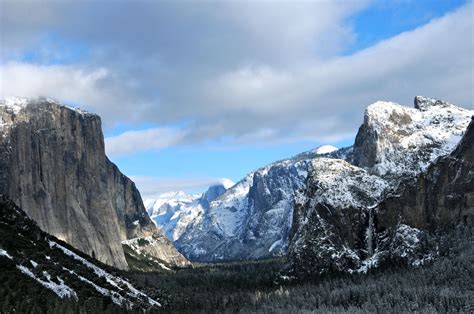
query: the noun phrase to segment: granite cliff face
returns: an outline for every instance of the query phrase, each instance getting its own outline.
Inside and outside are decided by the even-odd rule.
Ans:
[[[359,130],[353,150],[352,165],[335,160],[329,161],[314,159],[304,188],[298,192],[296,197],[289,255],[293,270],[298,274],[319,273],[329,271],[364,272],[388,259],[400,260],[413,265],[419,265],[432,258],[437,253],[436,248],[428,244],[429,232],[458,223],[473,213],[473,192],[474,171],[472,167],[473,123],[469,124],[473,112],[445,102],[416,96],[414,109],[387,102],[378,102],[368,107],[363,124]]]
[[[153,236],[162,237],[160,232],[149,218],[142,203],[141,197],[133,182],[125,176],[106,158],[100,118],[96,115],[61,105],[50,99],[5,99],[0,105],[0,193],[7,195],[19,206],[25,209],[30,217],[45,231],[105,263],[123,269],[128,268],[121,242],[132,238]],[[176,250],[173,255],[182,263],[187,262]],[[165,242],[164,246],[171,246],[171,242]]]
[[[438,159],[428,167],[427,171],[415,178],[408,179],[401,184],[395,193],[386,198],[377,208],[377,215],[378,219],[377,230],[380,234],[396,224],[406,224],[418,229],[427,230],[443,229],[467,220],[467,217],[474,214],[474,120],[472,120],[463,138],[452,153]]]

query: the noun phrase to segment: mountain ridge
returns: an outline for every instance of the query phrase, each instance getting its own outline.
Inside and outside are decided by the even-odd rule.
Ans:
[[[252,172],[211,203],[209,209],[190,221],[181,237],[173,239],[179,250],[191,260],[206,261],[256,259],[284,255],[287,250],[293,218],[293,194],[305,185],[306,175],[314,159],[322,158],[341,159],[368,172],[368,175],[375,175],[383,178],[387,185],[396,187],[403,177],[416,175],[428,167],[437,157],[450,153],[460,139],[474,111],[461,108],[449,103],[417,95],[412,108],[393,103],[380,101],[368,106],[362,123],[353,146],[318,155],[317,149],[301,153],[289,158],[271,163]]]
[[[308,177],[305,188],[300,191],[296,199],[292,238],[290,245],[289,258],[292,270],[299,275],[336,271],[349,272],[365,272],[391,259],[416,266],[430,261],[438,254],[436,240],[429,233],[436,231],[440,225],[461,223],[463,218],[474,214],[474,205],[472,201],[473,165],[474,123],[472,119],[473,111],[457,108],[448,103],[423,97],[415,97],[415,112],[395,106],[391,103],[376,115],[371,115],[371,109],[380,109],[380,102],[368,109],[354,146],[355,164],[363,165],[364,168],[353,166],[369,175],[374,176],[374,183],[365,186],[358,182],[351,194],[362,196],[366,204],[328,203],[325,198],[338,199],[329,194],[323,185],[333,183],[325,172],[314,172]],[[422,125],[409,132],[413,118],[404,116],[407,111],[416,113],[414,118],[427,117]],[[334,174],[347,180],[347,176],[337,168]],[[373,188],[384,187],[381,195],[373,194]],[[420,130],[428,132],[421,142],[419,136]],[[456,143],[451,141],[451,134],[460,139]],[[387,122],[387,117],[396,119]],[[445,110],[445,114],[440,114],[439,110]],[[362,156],[368,159],[356,159]],[[392,169],[386,165],[395,165]],[[391,124],[390,129],[385,126]],[[407,141],[409,145],[403,145]]]

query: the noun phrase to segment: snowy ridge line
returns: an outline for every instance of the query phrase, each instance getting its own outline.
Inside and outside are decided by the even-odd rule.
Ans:
[[[95,115],[95,114],[79,108],[73,106],[61,104],[59,101],[48,97],[6,97],[0,100],[0,107],[4,107],[9,110],[16,115],[22,110],[28,106],[40,102],[45,102],[52,103],[61,107],[69,109],[78,113],[82,115]]]
[[[425,170],[436,158],[451,153],[462,137],[474,113],[474,110],[465,109],[443,101],[417,96],[414,108],[406,107],[393,102],[378,101],[368,106],[365,112],[365,120],[363,126],[378,135],[376,146],[376,161],[371,170],[380,176],[391,175],[416,175]]]
[[[338,149],[337,147],[330,145],[323,145],[316,148],[315,153],[319,155],[328,154],[337,151]]]
[[[130,290],[132,294],[129,293],[130,296],[137,298],[140,296],[146,298],[149,304],[155,306],[161,307],[161,304],[157,301],[151,298],[147,295],[134,287],[127,281],[119,277],[114,276],[97,266],[76,254],[68,249],[53,241],[47,240],[51,248],[55,247],[61,250],[65,254],[79,261],[87,267],[94,271],[97,276],[105,278],[108,283],[114,286],[120,290],[124,290],[119,285],[124,285]]]
[[[21,110],[25,108],[29,102],[30,99],[26,98],[18,97],[6,97],[8,98],[1,99],[0,102],[0,107],[4,107],[10,110],[15,114],[18,114]]]

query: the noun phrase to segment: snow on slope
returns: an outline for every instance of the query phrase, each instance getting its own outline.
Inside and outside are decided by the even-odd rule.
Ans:
[[[180,251],[192,260],[204,261],[253,259],[271,256],[280,256],[285,252],[288,241],[288,235],[292,218],[292,197],[295,190],[302,187],[307,174],[307,167],[309,159],[315,156],[314,151],[294,158],[273,163],[251,173],[209,204],[208,208],[192,222],[188,226],[183,234],[175,243]]]
[[[7,199],[4,195],[0,195],[0,269],[9,273],[17,270],[20,276],[24,275],[32,279],[27,285],[40,285],[56,294],[60,298],[70,298],[80,302],[92,297],[97,298],[103,296],[110,299],[115,303],[129,310],[140,312],[159,307],[160,303],[153,299],[143,292],[134,287],[128,280],[117,274],[117,270],[105,265],[85,254],[79,252],[67,244],[44,232],[19,208],[11,201]],[[28,295],[29,291],[21,291],[22,294]]]
[[[199,195],[192,195],[182,191],[165,193],[156,199],[149,199],[144,201],[145,208],[156,225],[161,227],[164,231],[167,237],[172,241],[177,241],[185,231],[188,225],[197,219],[209,207],[209,203],[222,194],[230,187],[234,185],[232,181],[227,179],[223,179],[219,182],[209,187],[207,191]]]
[[[56,279],[60,283],[57,283],[51,280],[51,276],[45,271],[42,273],[46,280],[42,280],[42,279],[34,275],[30,269],[22,265],[16,265],[17,268],[24,274],[33,279],[39,283],[46,288],[52,291],[57,294],[61,298],[72,298],[76,300],[78,299],[76,292],[70,287],[64,284],[64,281],[60,277],[56,277]]]
[[[295,233],[292,237],[289,252],[292,269],[301,274],[330,271],[365,272],[378,265],[380,261],[390,258],[407,260],[411,265],[420,265],[433,258],[432,252],[425,252],[421,243],[421,231],[414,227],[403,224],[403,207],[396,205],[392,208],[393,212],[382,214],[379,210],[380,203],[388,193],[396,191],[401,179],[415,178],[420,172],[424,172],[433,161],[452,152],[466,131],[474,111],[461,108],[445,102],[424,97],[415,97],[415,108],[409,108],[390,102],[376,102],[368,107],[365,114],[364,123],[359,130],[354,147],[352,165],[343,161],[320,158],[313,159],[311,170],[304,189],[297,192],[295,199],[294,226]],[[422,220],[427,213],[410,204],[406,209],[413,221]],[[414,203],[423,203],[425,199],[412,194],[406,195]],[[430,190],[422,183],[421,194]]]
[[[0,256],[4,256],[10,259],[12,259],[12,256],[8,254],[8,252],[6,250],[0,249]]]
[[[379,196],[390,184],[377,177],[366,175],[358,176],[357,173],[367,171],[388,180],[391,175],[415,174],[422,170],[433,160],[450,152],[458,142],[467,126],[474,111],[460,108],[448,103],[417,97],[417,108],[410,108],[389,102],[377,102],[367,108],[365,120],[358,135],[360,143],[351,148],[338,149],[327,144],[312,151],[302,153],[292,158],[275,162],[259,169],[249,174],[205,207],[192,202],[181,210],[179,222],[171,228],[179,231],[171,236],[180,252],[192,260],[205,261],[251,259],[283,255],[287,252],[289,232],[293,216],[293,203],[295,191],[304,187],[310,164],[318,172],[326,192],[320,196],[330,203],[353,203],[358,185],[363,184],[368,192]],[[360,168],[349,169],[354,159],[360,159],[354,164]],[[346,160],[334,163],[326,158]],[[373,161],[366,156],[373,154]],[[353,182],[345,184],[344,179]],[[344,176],[350,172],[349,178]]]
[[[364,210],[372,207],[380,201],[389,187],[388,183],[382,178],[370,174],[365,170],[350,164],[346,161],[321,157],[312,160],[306,187],[296,192],[295,199],[295,209],[293,225],[294,230],[289,251],[290,259],[300,271],[306,271],[307,261],[311,261],[310,265],[319,265],[319,271],[323,272],[332,269],[354,271],[360,267],[361,256],[351,243],[358,241],[352,229],[359,231],[359,220],[364,221],[367,214]],[[367,232],[367,242],[371,243],[371,232]]]
[[[415,108],[405,107],[395,103],[380,101],[368,106],[365,115],[365,120],[356,138],[355,151],[355,164],[368,169],[377,175],[401,177],[409,175],[414,175],[426,169],[429,164],[437,158],[450,153],[458,143],[467,128],[474,110],[468,110],[449,103],[418,96],[415,100]]]
[[[137,289],[127,281],[117,276],[111,274],[70,250],[54,241],[48,241],[51,248],[58,248],[65,254],[80,262],[92,271],[99,277],[105,278],[108,283],[113,286],[120,290],[125,290],[121,287],[126,287],[128,289],[127,296],[131,297],[136,299],[145,298],[150,305],[155,306],[161,306],[160,303],[147,296],[147,295]],[[106,295],[114,296],[111,298],[116,304],[121,305],[125,304],[130,308],[132,308],[134,304],[133,302],[124,298],[119,294],[113,291],[109,291]],[[98,289],[96,285],[94,285],[95,289],[104,295],[104,289]],[[73,272],[76,276],[79,276]]]
[[[376,203],[364,203],[365,200],[379,200],[389,186],[387,182],[381,178],[373,175],[369,175],[365,170],[352,165],[345,161],[336,159],[322,158],[317,158],[312,161],[311,168],[313,179],[318,185],[318,192],[315,198],[312,199],[312,203],[325,203],[337,208],[358,207],[370,207],[376,205]],[[363,193],[369,194],[370,198],[360,197]]]

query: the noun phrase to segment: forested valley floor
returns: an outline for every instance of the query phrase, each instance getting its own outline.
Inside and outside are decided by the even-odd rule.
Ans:
[[[270,260],[257,262],[205,265],[178,271],[172,274],[130,274],[129,276],[140,285],[154,288],[154,293],[161,296],[165,312],[205,313],[214,312],[223,312],[304,313],[309,311],[318,313],[339,312],[363,313],[367,312],[398,313],[415,311],[421,313],[446,312],[474,313],[474,223],[472,219],[439,239],[440,256],[431,264],[420,267],[409,267],[399,264],[386,265],[367,274],[347,275],[334,274],[323,277],[305,278],[298,280],[286,280],[284,275],[285,260]]]
[[[367,274],[348,275],[334,274],[321,277],[294,279],[287,279],[286,260],[280,259],[252,262],[197,265],[193,268],[183,269],[167,273],[123,273],[132,283],[160,301],[163,306],[157,313],[305,313],[309,312],[316,313],[344,312],[357,313],[373,312],[388,313],[419,312],[417,313],[452,312],[474,313],[474,218],[439,239],[440,255],[431,264],[415,268],[393,263],[372,271]],[[0,305],[0,312],[5,313],[15,312],[38,313],[114,313],[127,312],[109,301],[92,297],[84,300],[62,300],[48,290],[44,289],[26,277],[19,274],[0,271]]]

